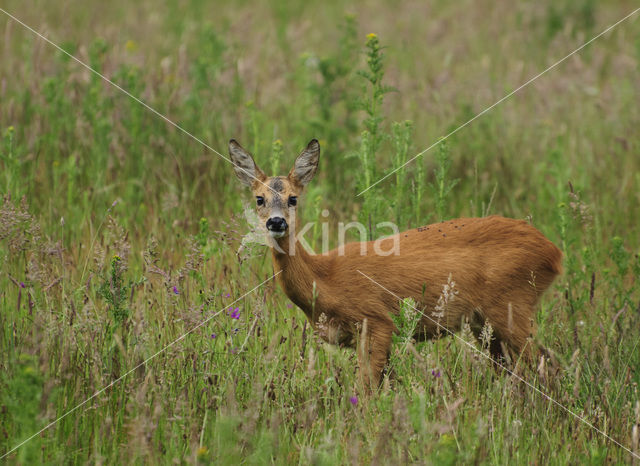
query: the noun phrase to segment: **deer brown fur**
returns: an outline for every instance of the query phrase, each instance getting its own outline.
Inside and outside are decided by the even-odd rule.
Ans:
[[[366,352],[358,351],[361,369],[365,369],[372,383],[378,382],[388,358],[394,326],[390,315],[399,311],[399,298],[414,298],[424,316],[417,327],[416,338],[430,338],[439,334],[439,325],[456,332],[466,320],[475,328],[481,328],[487,321],[493,328],[492,352],[497,353],[505,347],[515,355],[526,352],[528,339],[535,333],[534,315],[539,298],[561,271],[562,252],[538,230],[524,221],[492,216],[484,218],[461,218],[409,230],[384,240],[379,249],[388,250],[395,240],[399,254],[382,256],[374,253],[373,242],[366,243],[366,254],[361,254],[362,243],[350,243],[325,255],[311,255],[297,242],[291,240],[289,231],[272,233],[274,266],[280,284],[287,295],[306,315],[311,323],[327,341],[343,346],[355,347],[359,330],[366,321]],[[269,178],[258,168],[250,155],[232,139],[230,152],[238,177],[251,187],[258,200],[258,214],[263,221],[270,222],[275,208],[288,224],[295,212],[295,200],[316,172],[320,148],[316,140],[312,141],[301,154],[287,177]],[[434,312],[443,288],[452,279],[458,294],[447,305],[443,315],[435,319]],[[288,210],[279,209],[288,198]]]

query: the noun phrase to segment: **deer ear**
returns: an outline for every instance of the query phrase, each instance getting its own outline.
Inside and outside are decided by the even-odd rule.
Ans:
[[[242,183],[248,186],[252,186],[257,181],[261,182],[266,179],[266,175],[259,169],[251,155],[235,140],[231,139],[229,142],[229,152],[234,168],[235,174]]]
[[[293,182],[303,186],[309,183],[315,174],[319,162],[320,148],[319,142],[315,139],[313,139],[296,159],[295,163],[288,176]]]

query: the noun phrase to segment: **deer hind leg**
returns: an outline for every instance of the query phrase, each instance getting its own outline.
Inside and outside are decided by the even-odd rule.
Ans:
[[[468,324],[476,339],[484,345],[483,338],[487,338],[482,334],[487,331],[487,323],[491,326],[492,330],[488,344],[488,348],[491,359],[495,362],[501,362],[505,357],[506,344],[500,333],[500,329],[490,320],[480,308],[476,308],[470,315],[465,317],[462,325]]]
[[[365,391],[369,392],[379,386],[382,380],[382,375],[384,368],[388,361],[391,342],[391,332],[382,331],[374,327],[368,327],[366,320],[364,321],[357,349],[358,362],[360,371],[359,378]]]
[[[508,309],[507,318],[495,323],[494,330],[496,337],[496,351],[499,349],[502,356],[508,353],[509,359],[515,362],[521,360],[526,363],[531,363],[535,353],[532,348],[533,340],[536,330],[534,315],[535,310],[534,306],[525,305],[515,306],[509,304]]]

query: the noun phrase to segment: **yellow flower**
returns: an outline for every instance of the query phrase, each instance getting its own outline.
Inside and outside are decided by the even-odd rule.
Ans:
[[[202,446],[198,448],[197,452],[197,456],[201,458],[208,454],[208,449],[204,446]]]
[[[374,33],[370,33],[366,36],[368,40],[372,40],[377,38],[377,34]]]
[[[452,434],[444,433],[440,438],[438,443],[445,446],[450,446],[455,445],[455,439]]]
[[[128,52],[134,52],[136,51],[138,47],[136,42],[132,40],[128,40],[125,44],[125,50]]]

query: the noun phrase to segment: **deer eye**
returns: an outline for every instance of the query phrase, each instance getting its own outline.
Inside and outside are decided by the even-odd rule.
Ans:
[[[256,200],[257,206],[263,206],[264,204],[264,197],[260,196],[256,196]]]
[[[288,202],[289,206],[296,206],[297,204],[297,197],[295,196],[291,196],[288,198]]]

